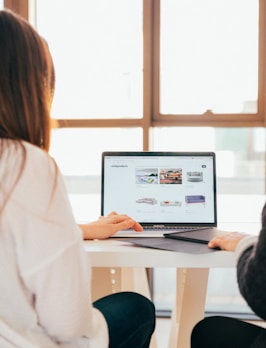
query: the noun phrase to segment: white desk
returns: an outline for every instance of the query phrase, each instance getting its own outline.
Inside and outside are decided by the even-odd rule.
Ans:
[[[94,270],[93,289],[94,299],[110,293],[122,290],[134,290],[150,297],[150,293],[146,275],[146,268],[176,268],[176,276],[177,288],[175,309],[173,307],[172,324],[168,348],[190,348],[190,335],[192,327],[204,316],[205,303],[209,272],[209,268],[230,268],[235,266],[233,254],[221,251],[210,254],[197,255],[136,247],[129,244],[111,240],[99,241],[84,242],[85,248],[89,253],[92,266]],[[265,195],[220,195],[218,199],[218,220],[220,229],[240,231],[257,234],[260,226],[260,215],[265,199]],[[94,220],[99,214],[98,209],[100,205],[99,196],[71,195],[71,200],[77,221],[85,222]],[[156,347],[156,339],[152,340],[152,348]]]
[[[176,268],[176,279],[177,283],[176,304],[173,310],[171,331],[169,339],[169,348],[189,348],[191,330],[197,321],[203,318],[204,314],[206,296],[208,280],[209,268],[227,268],[236,266],[233,253],[222,251],[218,251],[211,253],[194,255],[186,253],[160,250],[138,247],[128,243],[119,241],[113,239],[102,241],[84,241],[85,249],[89,254],[90,261],[93,268],[93,299],[118,291],[129,290],[137,291],[150,298],[150,293],[146,275],[146,268],[167,267],[172,268]],[[156,347],[156,336],[154,336],[152,342],[152,347]]]

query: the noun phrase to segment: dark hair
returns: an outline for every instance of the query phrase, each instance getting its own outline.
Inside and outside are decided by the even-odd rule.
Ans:
[[[2,10],[0,13],[0,138],[19,140],[24,140],[48,151],[50,143],[50,110],[55,82],[55,78],[53,62],[46,42],[28,22],[18,15],[8,10]]]

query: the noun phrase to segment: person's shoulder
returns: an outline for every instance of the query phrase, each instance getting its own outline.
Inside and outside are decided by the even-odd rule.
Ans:
[[[25,173],[34,172],[36,173],[39,172],[47,171],[54,174],[57,170],[57,166],[55,162],[47,152],[36,146],[24,141],[20,141],[8,139],[2,139],[1,144],[1,158],[0,175],[6,175],[6,172],[11,172],[14,174],[11,176],[15,177],[17,172],[18,177]]]
[[[39,159],[41,161],[50,161],[51,159],[50,155],[45,151],[37,146],[27,142],[23,141],[22,144],[22,145],[25,149],[27,156],[32,157],[35,159]]]
[[[22,145],[24,146],[25,150],[25,160],[26,158],[25,165],[25,169],[29,169],[34,171],[35,172],[40,172],[42,173],[46,171],[50,172],[50,174],[54,173],[58,171],[57,165],[55,161],[47,152],[40,148],[36,146],[26,142],[23,142]]]
[[[20,142],[12,141],[8,141],[5,147],[7,151],[5,151],[5,156],[9,156],[7,159],[7,164],[6,171],[11,172],[17,178],[14,192],[19,192],[19,190],[24,190],[27,186],[27,193],[30,194],[30,191],[35,192],[45,191],[49,192],[55,185],[60,177],[60,172],[56,163],[52,157],[44,150],[36,146],[24,141]]]
[[[51,199],[55,200],[57,193],[65,189],[63,177],[54,159],[45,151],[38,147],[26,142],[21,142],[21,150],[24,154],[24,164],[21,163],[17,173],[19,174],[18,179],[14,188],[12,196],[17,202],[24,201],[25,195],[27,198],[27,202],[23,203],[24,207],[36,211],[38,209],[44,212],[51,202]]]
[[[25,141],[19,141],[8,139],[4,139],[2,150],[2,152],[3,156],[7,156],[10,158],[11,156],[13,160],[17,160],[20,158],[24,158],[30,161],[34,160],[35,162],[36,160],[43,161],[52,161],[52,160],[48,153],[42,149],[37,146]]]

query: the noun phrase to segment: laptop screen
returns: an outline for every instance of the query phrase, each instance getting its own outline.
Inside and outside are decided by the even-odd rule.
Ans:
[[[216,226],[216,187],[215,156],[214,152],[116,152],[103,152],[102,157],[102,169],[101,214],[106,215],[113,211],[128,215],[144,225],[160,224],[165,225],[195,225]]]

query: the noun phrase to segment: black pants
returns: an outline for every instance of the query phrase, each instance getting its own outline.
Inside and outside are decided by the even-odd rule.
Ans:
[[[116,293],[102,298],[93,303],[94,306],[102,312],[108,324],[109,336],[109,348],[148,348],[150,343],[151,336],[155,327],[155,311],[154,304],[145,297],[137,293],[131,292],[122,292],[120,293]]]
[[[206,318],[199,322],[194,328],[191,337],[191,348],[250,348],[258,337],[262,334],[265,333],[265,329],[255,325],[244,322],[240,320],[226,317],[215,316]]]

